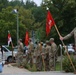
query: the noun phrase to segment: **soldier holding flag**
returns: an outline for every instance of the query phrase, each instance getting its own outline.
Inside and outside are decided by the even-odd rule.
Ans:
[[[52,27],[54,26],[59,36],[62,43],[65,48],[66,52],[67,50],[63,41],[63,40],[67,39],[73,35],[74,35],[75,39],[75,50],[76,48],[76,26],[75,28],[71,33],[64,37],[61,36],[59,31],[54,21],[54,19],[53,19],[51,14],[49,10],[48,9],[47,15],[46,26],[46,30],[47,36],[49,34]],[[67,55],[74,70],[74,72],[75,70],[76,72],[75,67],[71,59],[69,54],[68,53],[67,51]]]
[[[76,49],[76,26],[69,34],[64,37],[60,36],[60,40],[64,40],[68,39],[72,36],[74,35],[75,43],[75,51]]]

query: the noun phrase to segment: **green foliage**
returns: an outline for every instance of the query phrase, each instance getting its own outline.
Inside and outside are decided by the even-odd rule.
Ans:
[[[7,44],[7,34],[8,30],[10,31],[14,44],[16,44],[17,34],[16,35],[17,31],[17,14],[13,13],[11,13],[13,9],[18,9],[19,13],[19,34],[20,38],[24,39],[25,34],[26,30],[28,30],[30,34],[30,38],[31,37],[31,33],[33,29],[35,32],[35,37],[40,40],[43,41],[47,40],[52,37],[54,37],[56,41],[57,44],[62,43],[59,41],[59,37],[54,27],[52,28],[48,37],[46,37],[45,27],[46,25],[46,13],[47,15],[46,7],[49,7],[49,9],[53,17],[60,32],[62,36],[64,36],[70,32],[71,32],[71,31],[76,25],[75,26],[76,22],[76,1],[74,0],[51,0],[47,1],[49,0],[44,0],[45,4],[44,3],[40,4],[42,5],[38,7],[35,2],[30,0],[26,0],[26,3],[23,2],[23,0],[11,0],[10,2],[7,0],[0,0],[0,43],[3,44]],[[70,39],[72,40],[65,42],[67,43],[71,43],[75,40]]]
[[[34,15],[35,21],[36,22],[42,22],[46,16],[44,15],[46,15],[44,11],[41,7],[37,7],[36,9],[36,7],[32,9],[32,14]]]
[[[66,72],[74,72],[74,70],[67,56],[66,55],[63,61],[63,70]],[[74,59],[74,56],[71,56],[72,61],[76,69],[76,59]]]
[[[44,0],[44,4],[43,2],[42,5],[43,10],[46,10],[46,7],[49,7],[49,9],[53,17],[60,32],[62,36],[64,36],[71,32],[74,27],[76,26],[75,23],[76,17],[76,13],[75,15],[76,11],[75,9],[76,7],[76,1],[74,0],[70,1],[72,0],[57,0],[59,1],[55,0],[51,0],[47,1],[49,0]],[[56,43],[61,43],[59,39],[59,37],[55,29],[56,28],[52,28],[51,32],[48,37],[42,38],[45,39],[49,39],[50,37],[54,37],[56,41]],[[73,43],[73,40],[69,40],[71,41],[67,41],[66,43]],[[45,27],[44,24],[47,22],[44,22],[43,25],[43,27]]]
[[[18,6],[24,6],[24,4],[23,0],[19,1],[20,0],[11,0],[8,4],[8,5],[13,7]]]
[[[11,11],[9,10],[12,10],[12,7],[9,7],[5,9],[3,8],[1,13],[0,11],[0,40],[1,44],[6,44],[7,42],[7,36],[8,30],[12,32],[12,34],[13,34],[13,32],[16,37],[15,32],[17,32],[11,29],[15,29],[16,31],[16,27],[13,25],[17,22],[13,19],[15,19],[15,15],[11,14]],[[11,36],[13,37],[13,35]],[[10,18],[10,16],[11,16],[11,17]]]
[[[8,0],[0,0],[0,11],[2,11],[2,8],[6,8],[8,5]]]
[[[56,71],[60,71],[61,69],[60,62],[56,62]]]
[[[28,9],[35,7],[37,7],[36,3],[35,2],[30,0],[26,0],[26,3],[25,8]]]

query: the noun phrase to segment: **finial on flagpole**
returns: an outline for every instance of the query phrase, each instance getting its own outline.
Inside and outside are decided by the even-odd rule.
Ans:
[[[46,6],[46,10],[49,10],[48,6],[47,8]]]

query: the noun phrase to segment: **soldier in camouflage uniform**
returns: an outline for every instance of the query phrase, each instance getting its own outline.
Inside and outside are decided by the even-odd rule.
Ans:
[[[39,43],[36,49],[37,49],[36,52],[36,67],[37,71],[41,71],[42,69],[42,61],[41,50],[42,48],[41,43]]]
[[[38,42],[35,42],[35,47],[33,55],[33,63],[35,66],[36,68],[36,62],[37,58],[36,60],[37,52]]]
[[[47,71],[51,70],[49,68],[49,52],[51,49],[51,45],[50,47],[49,41],[46,41],[46,45],[45,52],[45,70]]]
[[[45,53],[46,49],[43,44],[43,42],[41,42],[41,51],[42,63],[43,65],[42,66],[45,72],[46,68],[45,70],[45,64],[46,54]]]
[[[33,65],[33,57],[34,49],[34,45],[32,41],[32,39],[30,39],[29,44],[28,55],[28,59],[31,69]]]
[[[17,58],[16,62],[18,67],[22,66],[23,54],[23,46],[22,39],[19,39],[18,42],[19,46],[18,44],[18,52],[16,56],[16,60]]]
[[[64,37],[60,36],[60,40],[64,40],[68,39],[72,36],[74,35],[75,43],[75,51],[76,49],[76,26],[69,34]]]
[[[55,63],[55,59],[54,59],[56,55],[56,52],[57,52],[57,45],[55,44],[55,42],[54,42],[54,38],[50,38],[51,50],[49,50],[49,66],[50,66],[50,70],[53,71],[55,70],[55,65],[54,64]],[[58,59],[56,58],[56,59]]]

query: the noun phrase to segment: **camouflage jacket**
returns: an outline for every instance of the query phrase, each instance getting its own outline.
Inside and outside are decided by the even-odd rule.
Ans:
[[[23,43],[20,43],[18,47],[18,53],[23,53]]]
[[[33,52],[34,48],[34,46],[33,42],[30,42],[29,45],[28,51],[29,53]]]
[[[50,49],[49,54],[52,58],[53,57],[56,55],[57,51],[57,45],[54,43],[52,43],[51,46],[51,51]]]
[[[76,46],[76,26],[69,34],[64,37],[64,40],[68,39],[72,36],[74,35],[75,43],[75,48]]]

